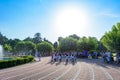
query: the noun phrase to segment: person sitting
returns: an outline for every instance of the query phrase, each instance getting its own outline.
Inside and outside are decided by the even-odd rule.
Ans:
[[[65,58],[66,64],[68,64],[69,56],[67,54]]]
[[[91,53],[89,53],[88,58],[91,59],[92,59],[92,57]]]
[[[120,53],[118,52],[117,51],[116,58],[116,64],[118,64],[120,60]]]
[[[62,60],[62,55],[60,53],[58,56],[58,61],[61,62]]]
[[[108,56],[106,57],[108,64],[111,60],[111,52],[109,51],[108,50],[105,54]]]
[[[107,58],[107,56],[103,50],[101,53],[101,56],[104,62],[107,62],[106,56]]]
[[[70,57],[71,60],[74,64],[75,59],[73,53]]]

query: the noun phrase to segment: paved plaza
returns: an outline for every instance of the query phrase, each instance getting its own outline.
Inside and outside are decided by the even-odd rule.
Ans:
[[[46,58],[42,58],[40,62],[38,61],[15,67],[4,69],[0,70],[0,80],[120,80],[120,68],[117,66],[104,63],[101,60],[97,59],[78,59],[77,63],[73,65],[74,64],[69,63],[66,65],[65,66],[65,62],[61,62],[61,63],[56,62],[53,64],[50,63],[50,57],[44,57]]]

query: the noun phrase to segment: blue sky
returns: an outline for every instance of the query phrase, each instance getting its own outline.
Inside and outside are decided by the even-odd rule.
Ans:
[[[93,36],[98,38],[99,40],[105,32],[110,30],[112,26],[113,25],[120,21],[120,0],[0,0],[0,31],[1,33],[9,38],[15,39],[14,38],[24,39],[29,36],[32,37],[33,37],[35,33],[40,32],[42,37],[46,37],[49,40],[53,42],[57,41],[57,38],[61,36],[64,37],[72,34],[76,34],[81,37],[84,36]]]

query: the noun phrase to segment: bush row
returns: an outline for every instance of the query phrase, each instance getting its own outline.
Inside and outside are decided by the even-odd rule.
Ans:
[[[18,57],[11,60],[0,60],[0,69],[5,68],[6,68],[19,65],[22,64],[29,63],[27,62],[31,62],[35,59],[34,58],[33,56],[25,56],[23,57]]]

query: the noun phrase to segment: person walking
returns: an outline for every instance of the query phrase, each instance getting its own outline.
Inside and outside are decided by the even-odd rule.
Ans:
[[[38,53],[38,58],[40,62],[41,60],[41,53]]]

